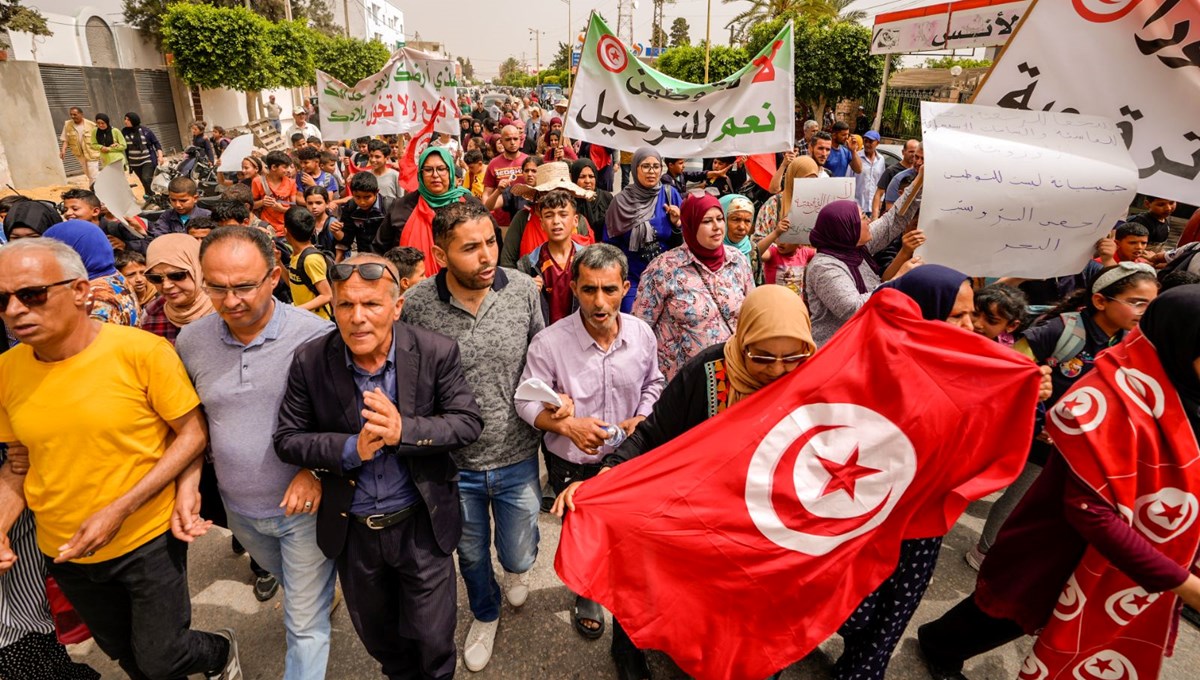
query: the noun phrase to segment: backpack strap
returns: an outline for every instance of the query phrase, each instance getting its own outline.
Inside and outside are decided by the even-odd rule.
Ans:
[[[1064,329],[1057,342],[1053,352],[1046,363],[1053,368],[1076,357],[1084,348],[1086,344],[1086,330],[1079,312],[1066,312],[1061,315],[1064,325]]]
[[[296,260],[297,264],[294,270],[289,267],[306,288],[316,296],[320,295],[315,283],[307,273],[305,266],[306,259],[313,255],[318,255],[324,258],[326,263],[327,275],[331,268],[331,258],[325,252],[318,248],[310,245],[302,251]],[[331,305],[327,303],[322,308],[328,313],[332,320],[332,310]]]

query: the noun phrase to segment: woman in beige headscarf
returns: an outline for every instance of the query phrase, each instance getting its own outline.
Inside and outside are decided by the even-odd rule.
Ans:
[[[153,240],[147,248],[146,261],[146,278],[160,293],[145,309],[141,323],[142,329],[162,336],[173,344],[183,326],[215,311],[211,300],[201,287],[203,282],[199,258],[200,242],[186,234],[166,234]]]
[[[761,207],[756,218],[754,229],[751,235],[752,241],[757,245],[759,241],[777,228],[781,219],[787,219],[788,211],[787,206],[792,204],[793,189],[795,180],[805,178],[817,178],[819,170],[817,163],[809,156],[800,156],[793,159],[787,166],[782,183],[782,191],[770,197]]]

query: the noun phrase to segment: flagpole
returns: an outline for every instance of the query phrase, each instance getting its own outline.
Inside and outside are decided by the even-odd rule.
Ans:
[[[709,81],[709,68],[710,60],[711,38],[711,9],[712,1],[708,0],[707,5],[706,31],[705,52],[704,81],[706,85]]]

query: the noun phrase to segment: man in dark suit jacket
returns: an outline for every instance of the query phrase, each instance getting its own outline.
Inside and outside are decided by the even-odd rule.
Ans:
[[[302,346],[294,358],[274,440],[277,454],[283,461],[313,470],[322,481],[323,495],[318,511],[318,545],[327,556],[336,560],[349,612],[359,636],[388,678],[452,678],[455,668],[456,578],[451,556],[461,536],[458,472],[448,453],[478,440],[484,420],[461,370],[458,345],[453,339],[399,322],[400,303],[399,278],[392,264],[377,255],[357,255],[334,267],[330,272],[338,330]]]

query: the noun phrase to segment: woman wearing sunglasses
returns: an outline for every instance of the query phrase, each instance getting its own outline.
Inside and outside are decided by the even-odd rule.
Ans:
[[[812,337],[808,312],[801,298],[784,286],[765,285],[750,292],[742,306],[737,330],[729,340],[706,348],[685,364],[667,385],[649,417],[641,423],[618,450],[603,459],[604,473],[612,466],[651,450],[683,434],[796,369],[816,351]],[[643,652],[635,647],[618,623],[614,620],[612,652],[621,679],[651,678]],[[560,517],[581,482],[572,484],[556,500],[553,512]]]
[[[147,264],[146,278],[159,291],[159,296],[152,301],[143,312],[142,329],[163,337],[173,344],[182,327],[215,311],[212,302],[201,286],[202,278],[199,252],[201,243],[188,234],[166,234],[153,240],[148,247],[146,256]]]

